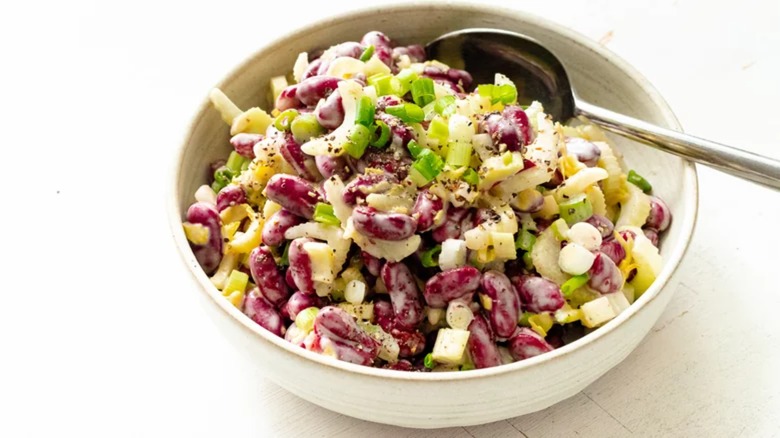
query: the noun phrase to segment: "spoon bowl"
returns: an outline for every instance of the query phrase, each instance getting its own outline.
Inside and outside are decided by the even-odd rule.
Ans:
[[[470,72],[477,83],[492,83],[495,72],[503,73],[517,85],[519,104],[528,104],[533,100],[538,100],[555,120],[565,121],[576,116],[584,116],[592,122],[620,135],[649,145],[666,152],[712,167],[740,178],[746,179],[776,190],[780,189],[780,161],[740,149],[656,126],[585,102],[578,98],[571,85],[564,65],[558,57],[540,43],[522,34],[498,29],[470,28],[446,33],[426,44],[426,53],[429,59],[438,59],[451,66],[464,69]]]

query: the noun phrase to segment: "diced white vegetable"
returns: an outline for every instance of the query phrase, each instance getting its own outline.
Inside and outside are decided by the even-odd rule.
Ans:
[[[231,135],[235,135],[239,133],[252,133],[265,134],[268,128],[273,122],[273,120],[267,112],[257,107],[253,107],[238,115],[233,121],[230,132]]]
[[[341,126],[328,135],[313,138],[301,146],[302,151],[313,156],[321,155],[334,156],[342,156],[345,152],[343,146],[348,141],[355,124],[355,117],[357,102],[363,94],[363,88],[359,83],[353,80],[347,80],[339,82],[338,89],[342,98],[342,104],[345,113],[344,120]]]
[[[570,243],[563,248],[560,252],[558,263],[562,271],[572,275],[579,275],[588,271],[592,265],[595,258],[594,254],[581,245],[576,243]]]
[[[547,182],[551,179],[552,175],[548,172],[547,168],[537,167],[533,167],[522,171],[507,179],[500,183],[491,190],[492,193],[506,201],[511,200],[513,194],[521,192]]]
[[[496,258],[511,260],[516,259],[516,251],[513,233],[493,232],[491,234],[492,245]]]
[[[327,243],[321,242],[308,242],[303,245],[303,250],[310,256],[312,271],[312,280],[330,284],[335,280],[335,263],[333,251]]]
[[[378,258],[384,258],[389,261],[397,262],[407,257],[415,252],[419,247],[421,243],[421,239],[420,235],[416,234],[406,239],[398,241],[392,241],[377,239],[370,239],[359,233],[355,229],[351,218],[350,217],[344,230],[344,237],[353,240],[361,249]]]
[[[223,256],[216,272],[212,276],[210,280],[215,287],[221,291],[224,287],[229,275],[238,266],[239,256],[237,253],[228,253]]]
[[[438,325],[441,321],[445,320],[446,316],[445,315],[446,313],[445,309],[434,308],[426,307],[426,314],[428,321],[431,325]]]
[[[453,114],[449,119],[449,139],[451,142],[470,143],[472,138],[474,135],[476,130],[476,126],[469,118],[459,114]]]
[[[582,323],[587,327],[591,328],[599,326],[612,319],[617,315],[606,295],[586,303],[581,306],[582,316]]]
[[[342,229],[336,226],[323,224],[312,221],[292,227],[285,232],[285,239],[290,240],[301,237],[308,237],[327,241],[329,247],[333,250],[334,262],[334,270],[339,272],[345,262],[352,242]]]
[[[438,99],[442,97],[455,94],[455,92],[448,87],[441,85],[438,83],[434,83],[434,92],[436,99]]]
[[[439,267],[444,271],[466,265],[467,251],[466,241],[458,239],[447,239],[442,244],[442,249],[439,258]]]
[[[337,305],[351,315],[360,320],[369,321],[374,318],[374,303],[354,303],[342,302]]]
[[[630,183],[626,185],[629,195],[628,200],[621,204],[621,209],[619,217],[615,224],[616,227],[629,226],[641,227],[646,221],[651,209],[650,198],[645,194],[636,186]]]
[[[375,53],[365,64],[363,73],[368,77],[370,77],[379,74],[387,74],[391,73],[391,69],[382,61],[379,58]]]
[[[270,200],[266,200],[265,204],[263,206],[262,216],[267,219],[277,212],[281,210],[282,206]]]
[[[537,272],[543,276],[561,286],[570,277],[559,268],[560,243],[556,238],[553,228],[549,227],[539,235],[536,242],[533,247],[531,253],[533,264]]]
[[[344,56],[337,58],[331,61],[328,67],[326,75],[329,76],[345,79],[350,79],[359,73],[363,73],[365,69],[365,63],[358,59]]]
[[[508,84],[514,86],[515,84],[508,77],[503,74],[499,73],[496,73],[494,78],[494,84],[497,85],[504,85]]]
[[[622,291],[619,291],[609,294],[603,296],[607,298],[615,313],[618,314],[627,309],[630,305],[626,297]]]
[[[606,170],[598,167],[584,168],[570,177],[555,191],[556,200],[559,202],[573,197],[584,192],[590,186],[600,181],[605,179],[609,176]]]
[[[194,196],[195,196],[196,201],[200,202],[204,202],[212,205],[216,205],[216,198],[217,200],[216,194],[212,188],[208,185],[201,185],[196,191]]]
[[[305,72],[309,65],[308,56],[308,52],[301,52],[296,59],[293,68],[293,77],[296,82],[300,83]]]
[[[481,227],[477,227],[472,229],[465,232],[464,235],[466,245],[469,249],[476,250],[484,249],[490,245],[491,239],[490,233],[484,229],[479,228]]]
[[[517,174],[524,169],[524,160],[521,152],[506,152],[499,156],[492,156],[484,160],[479,170],[480,178],[478,189],[482,191],[488,190],[497,183],[505,180]]]
[[[489,159],[494,156],[492,148],[493,142],[490,135],[486,133],[477,134],[472,137],[472,145],[474,149],[480,157],[481,160],[485,161]]]
[[[287,88],[288,84],[287,80],[285,76],[281,75],[282,76],[277,76],[273,77],[270,81],[270,93],[272,101],[272,106],[284,89]]]
[[[366,197],[366,202],[369,206],[381,211],[405,214],[410,214],[414,205],[414,201],[408,197],[402,196],[391,195],[372,193]]]
[[[571,226],[567,234],[567,237],[570,242],[579,244],[591,251],[599,250],[602,240],[601,232],[595,227],[589,223],[585,222],[578,222]]]
[[[364,282],[357,280],[351,280],[347,285],[345,289],[344,296],[346,300],[350,303],[357,305],[362,303],[365,298],[366,292],[366,285]]]
[[[397,363],[400,350],[400,346],[395,338],[383,330],[380,326],[361,321],[357,321],[358,325],[371,336],[376,339],[381,343],[380,349],[378,355],[378,357],[391,363]]]
[[[470,333],[469,331],[457,329],[445,328],[439,330],[437,336],[432,353],[432,359],[440,364],[457,365],[464,363],[464,355]]]
[[[329,295],[333,292],[334,288],[333,284],[314,281],[314,286],[316,295],[320,297],[325,297]]]
[[[345,224],[351,215],[353,209],[348,204],[344,202],[342,194],[344,193],[345,186],[341,179],[337,174],[326,180],[323,185],[328,202],[333,206],[335,216],[340,220],[342,224]]]
[[[212,104],[220,114],[223,121],[229,125],[232,125],[234,119],[239,116],[242,112],[219,88],[215,88],[210,91],[209,98]]]
[[[467,330],[474,317],[474,314],[467,304],[461,301],[455,301],[449,302],[446,312],[446,319],[448,326],[454,329]]]

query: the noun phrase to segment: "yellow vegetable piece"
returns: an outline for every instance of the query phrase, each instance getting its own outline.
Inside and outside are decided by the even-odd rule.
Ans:
[[[548,219],[552,219],[554,216],[559,214],[559,206],[554,196],[550,195],[544,196],[544,202],[542,208],[537,212],[532,215],[536,218]]]
[[[239,258],[237,254],[228,253],[224,255],[216,272],[212,276],[210,280],[215,287],[220,290],[223,290],[229,275],[237,266]]]
[[[649,215],[651,208],[650,198],[638,187],[633,184],[628,184],[627,192],[630,196],[621,204],[621,210],[615,225],[616,228],[628,226],[640,227],[644,225]]]
[[[574,156],[570,155],[565,155],[559,162],[559,166],[564,178],[567,178],[574,175],[579,171],[587,167],[582,163],[577,160]]]
[[[221,294],[226,297],[235,307],[240,308],[243,301],[246,287],[248,283],[248,275],[240,271],[232,270],[228,278],[226,284]]]
[[[547,333],[552,327],[554,323],[553,316],[549,313],[540,313],[532,315],[527,319],[532,329],[536,332],[542,337],[546,337]]]
[[[226,246],[225,253],[248,253],[261,244],[262,240],[262,229],[264,224],[264,220],[260,218],[254,218],[250,224],[248,229],[244,232],[237,232],[234,237]]]
[[[239,116],[242,112],[221,90],[215,88],[210,91],[209,97],[212,104],[220,114],[223,121],[231,126],[235,118]]]
[[[221,229],[222,237],[225,239],[232,240],[239,228],[242,222],[236,221],[223,225]]]
[[[226,208],[220,213],[220,217],[223,224],[229,224],[233,222],[239,222],[248,217],[254,217],[254,212],[250,205],[246,204],[239,204],[237,205],[233,205]]]
[[[268,113],[257,107],[253,107],[244,112],[234,119],[231,125],[231,135],[235,135],[239,133],[252,133],[265,134],[268,127],[273,122],[273,118]]]
[[[200,224],[196,224],[185,222],[183,226],[184,231],[187,238],[192,244],[198,245],[202,245],[207,244],[209,239],[210,235],[209,229],[204,226]]]
[[[585,192],[586,196],[592,205],[593,213],[599,215],[603,216],[607,216],[607,210],[606,201],[604,195],[602,191],[598,185],[591,185]]]

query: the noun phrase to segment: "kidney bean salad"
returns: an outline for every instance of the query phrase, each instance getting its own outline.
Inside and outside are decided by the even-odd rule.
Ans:
[[[470,73],[427,59],[421,45],[397,46],[381,32],[370,32],[359,41],[333,45],[314,59],[302,52],[294,65],[292,75],[272,78],[269,89],[276,107],[269,113],[257,107],[242,111],[220,90],[211,91],[211,102],[230,127],[232,151],[226,161],[212,163],[213,181],[199,188],[182,226],[198,261],[222,295],[261,327],[307,350],[356,364],[408,371],[459,371],[497,366],[539,355],[571,342],[619,315],[652,284],[660,269],[659,234],[670,226],[671,211],[662,200],[651,195],[651,184],[635,172],[624,173],[618,153],[601,130],[581,119],[564,126],[547,117],[541,104],[519,105],[516,84],[497,72],[494,83],[474,85]]]

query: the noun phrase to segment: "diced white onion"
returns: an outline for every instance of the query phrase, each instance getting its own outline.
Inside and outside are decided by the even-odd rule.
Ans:
[[[576,243],[570,243],[561,250],[558,260],[559,265],[562,271],[572,275],[579,275],[588,271],[592,265],[595,258],[595,255],[581,245]]]
[[[459,301],[453,301],[448,304],[446,312],[446,321],[449,326],[454,329],[467,330],[474,317],[473,312],[466,303]]]
[[[465,240],[455,239],[447,239],[442,244],[442,249],[439,258],[439,267],[444,271],[466,265],[467,253],[467,248]]]
[[[360,304],[364,301],[366,293],[366,285],[364,282],[357,280],[351,280],[347,285],[345,289],[344,296],[347,301],[355,305]]]
[[[591,251],[599,250],[602,242],[602,237],[599,230],[589,223],[585,222],[578,222],[571,226],[568,232],[567,237],[570,242],[579,244]]]
[[[212,205],[216,205],[216,198],[217,200],[216,194],[212,188],[208,185],[202,185],[197,189],[195,193],[195,197],[196,201],[200,202],[204,202]]]

